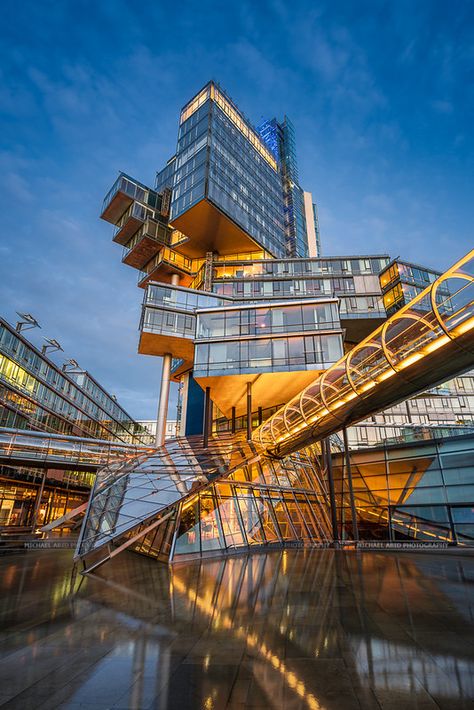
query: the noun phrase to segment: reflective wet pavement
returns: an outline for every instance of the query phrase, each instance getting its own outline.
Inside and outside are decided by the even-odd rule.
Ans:
[[[180,565],[172,570],[127,551],[100,570],[95,577],[76,578],[71,589],[71,550],[38,551],[0,559],[0,655],[0,704],[2,708],[152,708],[169,709],[204,708],[353,709],[474,708],[474,558],[454,554],[311,551],[297,550]]]

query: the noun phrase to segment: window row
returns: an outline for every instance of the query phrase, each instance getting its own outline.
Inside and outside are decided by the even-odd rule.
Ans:
[[[112,418],[120,422],[123,426],[128,428],[131,421],[129,415],[108,395],[104,396],[104,392],[100,389],[100,396],[96,400],[97,390],[88,391],[89,396],[55,368],[18,338],[6,328],[0,325],[0,352],[5,353],[6,361],[1,365],[5,372],[14,366],[7,362],[11,362],[7,356],[10,355],[20,369],[40,380],[57,392],[65,396],[77,406],[83,409],[92,416],[98,415],[97,405],[104,409]],[[31,387],[31,382],[27,377],[22,375],[22,381],[27,389]]]
[[[260,276],[297,275],[319,275],[330,274],[346,276],[357,275],[377,274],[386,261],[386,257],[376,257],[363,259],[356,258],[344,260],[331,259],[277,260],[261,260],[246,264],[234,264],[232,257],[224,257],[221,261],[225,262],[220,268],[226,271],[217,273],[217,277],[227,277],[244,278],[248,276]]]
[[[340,327],[337,303],[323,303],[276,307],[250,308],[239,310],[223,310],[210,313],[199,313],[198,317],[196,338],[213,338],[243,335],[262,335],[268,333],[285,333],[309,330],[334,329]]]
[[[194,315],[187,315],[170,311],[161,310],[154,308],[144,308],[142,328],[145,331],[159,334],[160,333],[175,335],[182,337],[194,338],[195,332],[196,319]]]
[[[230,370],[239,371],[259,371],[263,372],[284,371],[327,368],[331,364],[337,361],[342,356],[342,344],[341,337],[337,335],[309,336],[286,338],[264,339],[258,339],[247,341],[231,341],[220,343],[197,344],[195,350],[195,376],[205,376],[219,372],[227,375]]]

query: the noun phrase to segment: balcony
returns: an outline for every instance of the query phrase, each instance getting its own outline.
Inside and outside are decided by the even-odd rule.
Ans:
[[[170,246],[172,239],[172,232],[170,228],[164,224],[148,217],[142,226],[132,237],[124,248],[122,262],[140,270],[157,254],[163,246]]]
[[[117,227],[113,239],[113,241],[123,246],[127,244],[131,238],[143,225],[149,218],[154,218],[156,211],[138,202],[132,202],[125,212],[116,223]]]
[[[180,254],[169,248],[163,247],[158,254],[154,257],[150,261],[139,274],[138,287],[145,288],[150,281],[159,281],[170,284],[172,275],[176,274],[180,274],[180,286],[189,287],[196,272],[202,264],[202,260],[193,260]]]
[[[192,364],[194,353],[194,342],[196,319],[194,314],[166,309],[152,308],[144,304],[140,327],[140,336],[138,352],[144,354],[162,356],[166,353],[170,353],[176,358],[180,358],[188,364]]]
[[[149,190],[145,186],[138,183],[131,178],[121,173],[107,194],[104,200],[101,214],[101,218],[115,225],[120,217],[130,206],[133,201],[146,202]]]

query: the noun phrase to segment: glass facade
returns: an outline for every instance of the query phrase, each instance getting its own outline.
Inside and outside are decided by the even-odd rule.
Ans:
[[[0,532],[4,529],[12,530],[30,528],[35,524],[39,526],[45,525],[83,504],[89,495],[93,477],[92,474],[82,474],[72,471],[65,481],[62,490],[60,486],[63,482],[54,477],[54,472],[50,472],[42,491],[41,486],[43,478],[43,471],[29,470],[29,481],[14,480],[15,470],[7,467],[0,467]]]
[[[282,124],[275,119],[267,120],[257,128],[263,140],[275,156],[280,166],[282,185],[286,241],[287,257],[309,257],[308,238],[304,202],[304,193],[299,184],[299,180],[296,156],[295,131],[291,122],[286,115]]]
[[[105,214],[113,202],[117,195],[121,194],[128,198],[128,202],[136,200],[141,203],[146,203],[148,199],[149,188],[121,172],[119,176],[107,194],[104,199],[102,207],[102,214]]]
[[[88,373],[78,373],[72,376],[63,372],[4,321],[0,319],[0,420],[3,426],[23,428],[35,428],[60,433],[68,433],[105,439],[120,439],[124,441],[140,441],[141,428],[114,399],[103,390]]]
[[[387,316],[391,315],[415,297],[434,282],[440,275],[440,273],[414,264],[398,260],[389,263],[386,268],[381,271],[379,278],[383,296],[383,301]]]
[[[166,334],[186,338],[194,339],[195,335],[196,321],[194,314],[182,313],[156,308],[144,308],[141,326],[141,332],[161,334]]]
[[[221,258],[215,266],[215,278],[254,278],[258,277],[271,278],[276,276],[287,277],[295,276],[300,278],[305,277],[331,275],[342,276],[379,274],[390,258],[385,255],[366,257],[342,257],[307,259],[252,259],[252,263],[246,263],[242,260],[235,259],[229,255]],[[243,261],[242,265],[233,262]]]
[[[206,344],[198,342],[195,347],[194,370],[195,377],[204,377],[219,374],[224,375],[228,374],[284,372],[308,370],[324,370],[340,356],[342,347],[340,335],[309,335],[307,336],[240,339]]]
[[[161,284],[151,283],[148,287],[146,293],[144,303],[150,306],[162,306],[170,308],[177,308],[183,310],[195,311],[197,309],[209,308],[215,306],[223,306],[228,304],[231,300],[192,290],[166,286]]]
[[[250,443],[230,438],[214,439],[208,450],[203,450],[200,437],[173,440],[140,463],[132,461],[119,479],[115,479],[105,470],[99,474],[86,524],[83,528],[76,553],[90,560],[92,565],[101,560],[105,548],[113,541],[157,559],[176,559],[188,555],[206,555],[258,546],[279,545],[301,545],[325,542],[329,539],[328,517],[325,504],[327,493],[317,468],[318,453],[316,449],[298,453],[281,461],[261,458],[256,462],[256,451]],[[223,464],[228,468],[224,479],[222,475]],[[190,456],[194,459],[193,468],[189,467]]]
[[[64,372],[5,321],[0,319],[0,454],[5,465],[0,465],[0,537],[3,532],[30,533],[73,510],[87,501],[94,478],[92,471],[112,460],[116,462],[131,454],[129,449],[120,446],[112,451],[115,442],[136,443],[138,447],[151,441],[151,437],[90,374],[84,371]],[[108,440],[109,454],[100,440],[95,448],[89,439]],[[64,439],[56,434],[63,434],[72,438]]]
[[[433,541],[452,544],[474,545],[474,434],[464,436],[360,451],[351,454],[351,472],[357,518],[358,533],[361,540],[399,541]],[[342,539],[351,539],[353,533],[351,507],[349,498],[347,470],[341,455],[336,455],[333,467],[340,534]]]
[[[286,248],[280,177],[276,171],[255,149],[220,108],[212,112],[209,181],[209,198],[245,230],[260,245],[275,256],[286,256]]]
[[[354,408],[359,419],[376,413],[393,402],[402,400],[415,393],[423,388],[443,381],[443,372],[449,374],[452,370],[462,372],[472,367],[472,355],[474,348],[470,332],[474,326],[474,287],[473,282],[474,250],[451,267],[428,289],[395,314],[348,353],[262,425],[255,435],[263,446],[272,447],[275,453],[281,454],[302,446],[309,433],[312,438],[318,428],[321,439],[330,430],[334,431],[352,422]],[[393,386],[397,394],[391,392]]]
[[[184,504],[181,509],[173,555],[175,562],[183,555],[204,556],[217,552],[221,553],[258,546],[319,544],[329,540],[329,530],[327,520],[322,514],[325,496],[323,486],[316,473],[310,455],[300,454],[279,462],[267,461],[245,466],[223,482],[217,482]]]
[[[419,432],[421,438],[429,438],[432,432],[446,431],[447,435],[470,430],[474,425],[474,378],[471,373],[467,373],[415,397],[408,399],[373,416],[359,425],[348,428],[349,445],[353,448],[381,445],[385,440],[398,441],[407,441],[410,436],[417,437]]]
[[[280,176],[275,162],[264,146],[258,135],[220,90],[211,84],[201,96],[198,107],[190,113],[185,110],[182,115],[178,136],[171,207],[171,221],[175,220],[193,206],[204,199],[208,199],[259,244],[273,255],[282,257],[286,255],[283,208]]]
[[[288,305],[272,304],[251,308],[247,307],[234,310],[227,307],[214,311],[202,311],[198,313],[197,331],[196,336],[197,340],[241,336],[257,336],[269,334],[284,334],[294,332],[340,329],[339,316],[336,302],[327,302],[313,301],[302,304]]]

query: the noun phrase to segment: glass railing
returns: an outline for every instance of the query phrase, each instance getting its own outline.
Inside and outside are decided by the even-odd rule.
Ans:
[[[175,246],[183,243],[190,240],[189,239],[185,234],[184,234],[178,230],[172,230],[171,235],[170,246],[174,247]]]
[[[118,234],[128,221],[128,220],[132,218],[140,221],[145,222],[147,218],[154,218],[155,211],[137,202],[133,202],[116,223],[116,228],[114,232],[114,237]]]
[[[123,174],[121,173],[104,199],[102,209],[102,214],[110,204],[117,193],[121,192],[127,195],[133,199],[142,202],[146,201],[148,190]]]
[[[157,255],[151,259],[145,267],[144,270],[139,272],[138,279],[138,284],[141,284],[163,263],[175,266],[179,270],[184,271],[190,274],[194,273],[193,268],[193,260],[176,252],[168,247],[163,247]]]
[[[147,287],[144,302],[145,305],[158,306],[163,306],[193,311],[199,308],[209,308],[222,306],[231,304],[233,300],[218,297],[211,294],[205,293],[158,284],[150,283]]]
[[[161,245],[168,246],[171,244],[171,231],[169,227],[155,220],[148,217],[142,227],[138,230],[124,247],[123,252],[123,258],[144,238],[149,238],[154,240]]]

